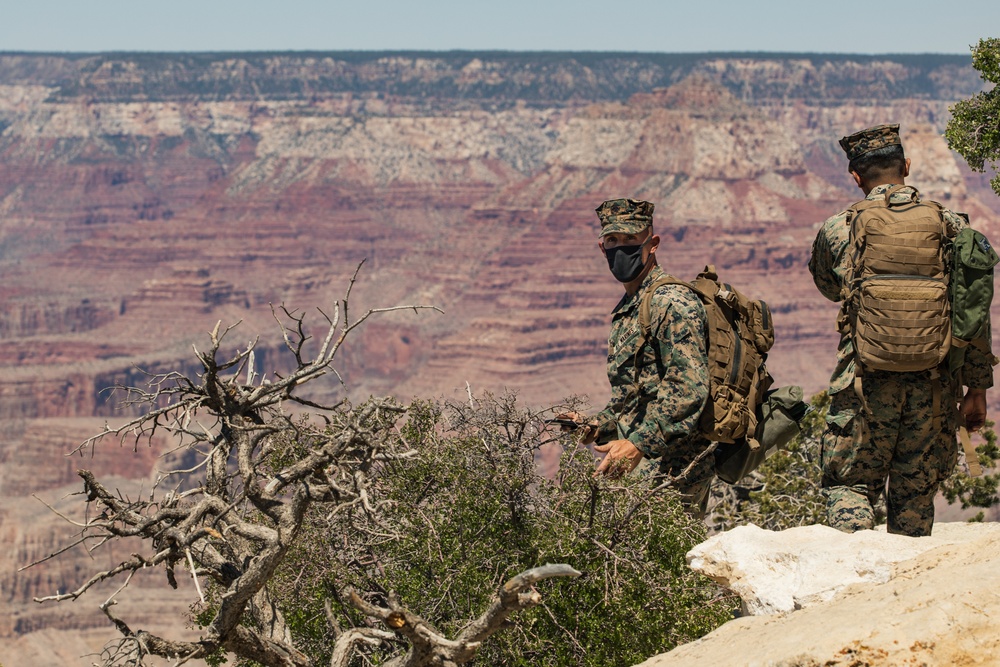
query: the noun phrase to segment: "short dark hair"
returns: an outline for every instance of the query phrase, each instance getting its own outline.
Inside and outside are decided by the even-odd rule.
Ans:
[[[905,168],[905,156],[902,146],[898,144],[893,144],[867,152],[850,161],[848,168],[848,172],[855,172],[865,181],[869,181],[878,176],[889,173],[896,175],[903,175]]]

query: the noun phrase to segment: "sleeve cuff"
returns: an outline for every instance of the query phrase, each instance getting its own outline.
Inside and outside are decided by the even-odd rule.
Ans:
[[[991,376],[991,377],[970,379],[966,381],[966,387],[970,389],[986,390],[992,388],[994,384]]]
[[[644,440],[639,432],[634,432],[628,436],[628,440],[647,458],[656,458],[659,456],[652,453],[648,447],[644,444]]]

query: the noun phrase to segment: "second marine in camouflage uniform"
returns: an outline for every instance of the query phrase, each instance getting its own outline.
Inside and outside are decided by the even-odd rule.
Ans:
[[[853,389],[855,374],[854,350],[851,339],[844,334],[839,342],[836,365],[829,390],[831,402],[822,443],[823,488],[828,502],[828,523],[846,532],[874,527],[873,504],[886,488],[888,532],[917,536],[930,534],[934,515],[933,500],[941,481],[950,474],[957,461],[956,431],[959,417],[956,406],[957,379],[942,371],[940,380],[933,380],[931,371],[909,372],[865,371],[862,388],[871,419],[862,418],[860,400]],[[809,268],[819,291],[830,301],[841,302],[850,233],[846,210],[824,221],[814,243]],[[903,159],[897,124],[867,129],[840,140],[853,166],[856,159],[877,151]],[[960,373],[961,383],[970,388],[970,396],[982,391],[981,419],[985,419],[985,389],[992,386],[992,368],[985,354],[970,346]],[[886,191],[909,173],[908,158],[899,176],[873,186],[851,170],[869,200],[885,196]],[[952,236],[968,224],[965,219],[945,209],[942,214]],[[907,186],[892,193],[892,202],[903,203],[919,196],[915,188]],[[935,384],[940,382],[939,429],[935,430],[934,405]]]
[[[659,286],[650,302],[650,332],[639,359],[638,387],[635,382],[636,351],[640,343],[639,306],[648,287],[665,272],[656,264],[655,252],[660,240],[652,231],[652,203],[621,199],[605,202],[597,210],[602,226],[602,248],[607,254],[613,273],[626,286],[626,293],[614,309],[608,347],[608,376],[611,387],[611,400],[596,417],[597,429],[592,435],[612,459],[615,449],[629,449],[628,443],[645,458],[658,460],[660,472],[677,476],[711,443],[698,433],[698,420],[708,398],[707,317],[703,304],[694,291],[679,285]],[[713,475],[712,457],[705,457],[678,485],[684,503],[692,513],[703,516]],[[616,266],[615,248],[634,251],[633,269],[642,269],[635,275]]]

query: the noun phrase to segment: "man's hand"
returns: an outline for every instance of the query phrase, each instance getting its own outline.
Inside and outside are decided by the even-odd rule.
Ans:
[[[973,389],[969,388],[961,401],[960,414],[964,417],[966,428],[971,432],[977,431],[984,425],[987,414],[986,390],[982,389]]]
[[[643,453],[628,440],[624,439],[612,441],[604,445],[594,446],[595,451],[606,454],[594,473],[595,477],[603,474],[615,479],[629,473],[637,467],[643,458]]]
[[[583,444],[589,444],[595,441],[599,431],[597,421],[593,420],[589,422],[585,422],[585,417],[576,412],[567,412],[558,414],[554,417],[557,419],[566,419],[571,420],[579,425],[579,428],[583,429],[580,441]],[[560,426],[561,430],[565,432],[571,430],[568,426]]]

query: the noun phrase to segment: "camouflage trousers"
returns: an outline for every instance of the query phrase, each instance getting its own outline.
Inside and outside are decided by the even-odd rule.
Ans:
[[[698,519],[703,519],[706,515],[711,486],[714,478],[714,457],[710,455],[700,461],[675,487],[679,493],[682,506],[693,516]],[[699,436],[693,436],[685,442],[671,447],[669,453],[658,459],[644,459],[632,474],[641,475],[667,475],[676,476],[682,473],[698,454],[710,446],[711,442]]]
[[[865,413],[854,390],[850,388],[833,395],[822,441],[822,488],[826,498],[829,525],[847,532],[873,528],[875,520],[873,506],[881,494],[886,492],[887,532],[915,536],[930,535],[934,517],[934,498],[940,484],[952,471],[957,461],[957,412],[953,382],[946,376],[932,381],[930,371],[902,373],[870,372],[864,376],[862,387],[869,412]],[[939,426],[934,425],[934,383],[939,383]]]

